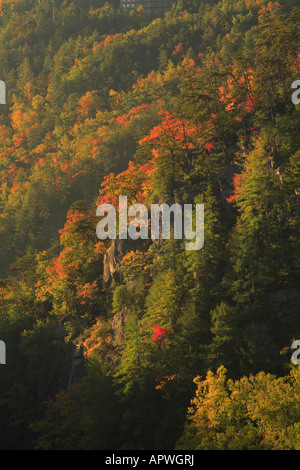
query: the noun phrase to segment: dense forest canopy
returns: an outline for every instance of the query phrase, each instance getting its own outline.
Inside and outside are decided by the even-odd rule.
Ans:
[[[0,449],[86,450],[153,449],[300,449],[300,368],[291,362],[293,340],[300,340],[300,248],[299,244],[300,180],[300,105],[292,103],[293,82],[300,79],[300,10],[298,0],[178,0],[166,13],[147,13],[143,7],[129,11],[119,8],[118,2],[98,0],[0,0],[0,78],[6,85],[6,104],[0,104],[0,338],[6,345],[6,364],[0,364]],[[116,206],[120,195],[128,197],[128,204],[205,204],[205,240],[202,250],[187,251],[181,240],[100,240],[96,235],[96,207],[107,202]]]

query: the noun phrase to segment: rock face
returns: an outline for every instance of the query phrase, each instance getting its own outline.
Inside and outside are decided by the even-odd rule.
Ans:
[[[118,264],[121,260],[124,255],[124,249],[123,245],[125,240],[117,239],[113,240],[111,245],[106,251],[104,258],[103,281],[105,285],[112,279],[115,272]]]
[[[122,342],[124,332],[124,328],[126,324],[127,319],[130,312],[129,309],[123,308],[123,309],[115,314],[112,320],[112,343],[115,347],[116,346],[120,345]]]
[[[61,378],[62,384],[62,389],[64,390],[74,383],[81,380],[84,374],[84,357],[83,346],[80,342],[75,347],[71,354],[69,366],[65,373],[65,376]],[[55,328],[54,335],[56,339],[64,340],[67,335],[67,331],[66,327],[62,325]]]
[[[68,383],[67,388],[71,386],[73,384],[77,382],[80,382],[83,377],[85,373],[84,360],[83,346],[80,344],[78,344],[75,349],[72,356],[70,367],[68,375]]]
[[[136,240],[126,239],[124,240],[116,238],[118,239],[113,240],[110,247],[106,251],[104,256],[103,267],[103,282],[106,286],[113,278],[117,270],[118,266],[125,254],[131,251],[139,250],[144,251],[145,249],[145,240]]]

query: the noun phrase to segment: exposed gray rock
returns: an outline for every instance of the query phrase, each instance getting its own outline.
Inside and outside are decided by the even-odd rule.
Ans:
[[[81,356],[78,350],[76,349],[73,356],[70,368],[68,380],[68,387],[73,384],[81,380],[84,375],[85,370],[84,363],[84,357],[82,352],[81,351]]]
[[[145,240],[135,240],[127,239],[123,240],[118,238],[113,240],[110,246],[106,251],[104,256],[103,267],[103,282],[106,286],[113,278],[117,270],[119,264],[126,253],[132,250],[134,251],[139,250],[145,250]]]
[[[124,255],[123,245],[125,240],[116,239],[112,241],[111,246],[106,250],[104,257],[103,282],[106,284],[112,279],[114,274],[116,270],[117,265],[121,260]]]
[[[126,324],[126,322],[130,312],[128,308],[123,308],[123,309],[115,314],[112,320],[112,344],[115,346],[121,345],[123,337],[124,333],[124,328]]]

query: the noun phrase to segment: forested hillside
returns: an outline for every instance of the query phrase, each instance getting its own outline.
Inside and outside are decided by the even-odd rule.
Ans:
[[[0,79],[6,83],[7,101],[0,106],[0,339],[6,343],[6,364],[0,364],[0,449],[58,450],[197,449],[300,449],[300,366],[291,362],[293,340],[300,340],[300,223],[300,105],[292,103],[292,83],[300,78],[300,9],[298,0],[180,0],[165,14],[149,14],[141,7],[133,11],[120,10],[118,3],[99,0],[0,0]],[[107,202],[118,208],[118,196],[127,196],[129,204],[205,204],[204,248],[188,251],[181,240],[100,240],[96,234],[96,207]]]

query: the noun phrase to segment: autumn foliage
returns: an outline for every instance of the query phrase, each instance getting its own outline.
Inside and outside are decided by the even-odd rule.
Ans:
[[[291,82],[300,79],[299,0],[177,1],[168,12],[151,14],[142,7],[128,11],[113,0],[67,1],[0,0],[0,78],[6,82],[8,104],[0,106],[0,337],[7,345],[7,365],[0,365],[0,449],[94,450],[113,449],[290,450],[299,449],[299,366],[291,362],[291,343],[300,337],[299,310],[300,246],[299,242],[300,108],[291,101]],[[98,205],[113,204],[118,218],[119,196],[127,196],[127,204],[143,203],[150,214],[151,204],[204,204],[204,247],[200,250],[185,250],[184,240],[175,239],[172,226],[170,239],[97,239]]]

